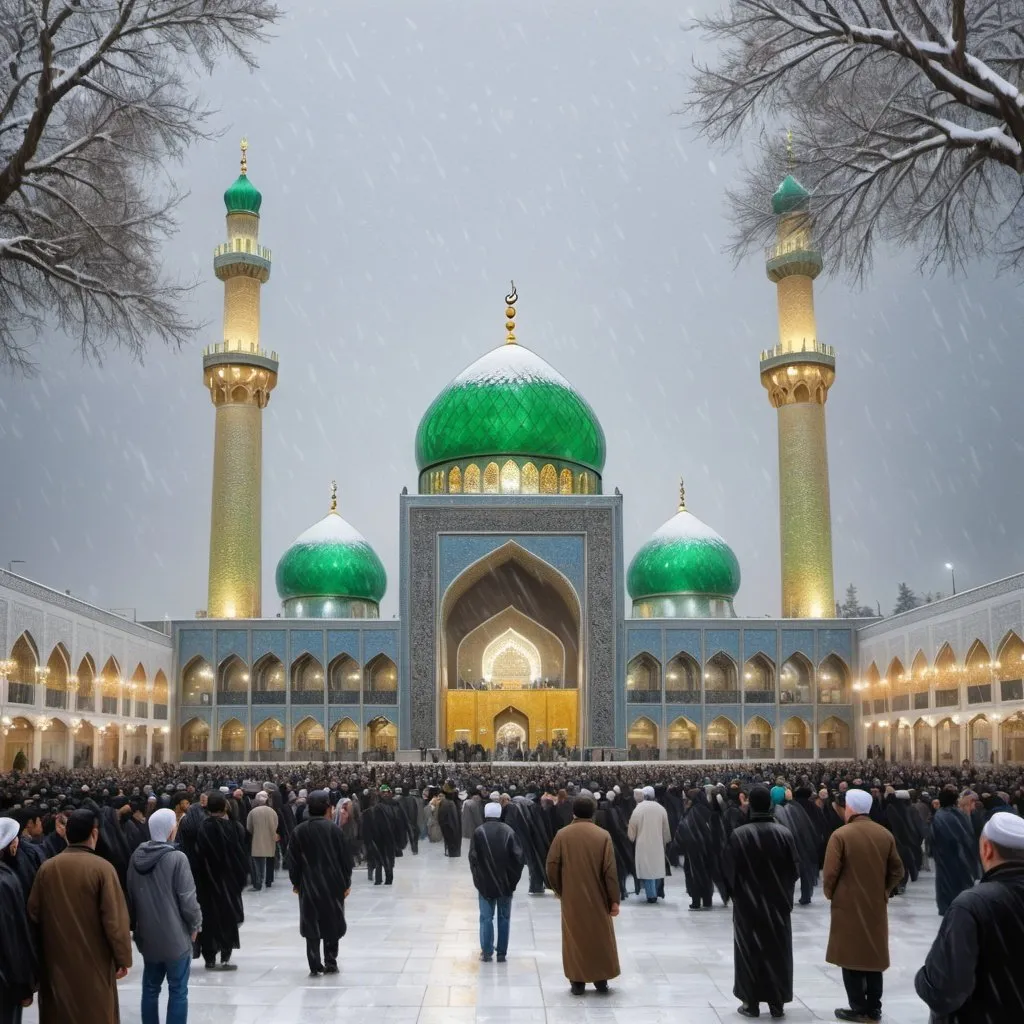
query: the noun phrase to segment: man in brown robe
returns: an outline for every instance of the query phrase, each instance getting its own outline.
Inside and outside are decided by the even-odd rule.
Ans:
[[[94,811],[82,808],[72,813],[66,827],[67,850],[41,864],[28,900],[28,916],[37,927],[40,938],[41,983],[39,993],[39,1024],[119,1024],[119,1010],[116,980],[125,977],[133,961],[128,910],[115,867],[94,852],[99,838],[99,821]]]
[[[612,919],[618,915],[620,894],[614,851],[610,834],[591,821],[596,806],[592,798],[583,796],[573,802],[573,822],[557,832],[549,850],[546,865],[548,880],[561,902],[562,951],[564,971],[574,995],[583,995],[587,982],[593,982],[598,992],[608,992],[608,979],[617,977],[620,972],[614,928]]]
[[[831,921],[826,961],[841,967],[850,1006],[835,1009],[835,1016],[842,1021],[865,1022],[880,1020],[884,972],[889,966],[887,903],[890,891],[903,879],[904,868],[892,834],[871,819],[872,796],[861,789],[849,789],[845,799],[845,825],[833,832],[827,846],[823,871],[823,890],[825,898],[831,901]]]

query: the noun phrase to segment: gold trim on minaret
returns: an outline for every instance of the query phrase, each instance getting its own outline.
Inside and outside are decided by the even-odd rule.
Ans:
[[[511,281],[511,292],[505,296],[506,306],[505,314],[506,318],[507,344],[516,344],[515,327],[515,318],[516,312],[515,307],[518,297],[514,281]]]
[[[685,485],[684,480],[681,476],[679,484],[679,494],[678,511],[681,512],[686,511],[685,492]]]
[[[331,487],[330,512],[337,514],[338,507],[337,498],[337,494],[338,486],[336,481],[332,480]]]
[[[243,176],[247,174],[247,158],[248,142],[246,137],[242,137],[240,144],[241,155],[240,162],[240,172]]]

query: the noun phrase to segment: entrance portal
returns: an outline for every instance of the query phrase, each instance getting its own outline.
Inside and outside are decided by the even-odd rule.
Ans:
[[[511,707],[509,707],[494,717],[494,731],[496,746],[496,756],[499,749],[503,747],[509,752],[513,752],[517,749],[526,750],[529,746],[529,720],[526,715]]]

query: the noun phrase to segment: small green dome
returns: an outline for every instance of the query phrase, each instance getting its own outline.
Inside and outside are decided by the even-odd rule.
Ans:
[[[627,572],[627,587],[634,602],[656,597],[684,595],[696,595],[720,598],[730,602],[739,589],[741,576],[739,563],[733,551],[720,535],[682,506],[677,514],[660,527],[634,557]]]
[[[791,175],[787,175],[778,187],[772,197],[772,204],[773,212],[777,215],[787,214],[805,208],[810,198],[810,193]]]
[[[285,602],[298,598],[332,598],[361,600],[379,603],[386,590],[387,581],[384,566],[366,539],[336,512],[332,511],[320,521],[300,535],[279,561],[276,571],[276,584],[279,596]]]
[[[517,456],[574,463],[601,474],[605,459],[605,436],[593,409],[571,384],[542,358],[520,344],[505,344],[484,355],[454,379],[429,406],[418,427],[415,446],[419,470],[460,459]]]
[[[249,180],[246,174],[242,173],[224,193],[224,202],[228,213],[246,212],[258,215],[261,207],[262,195]]]

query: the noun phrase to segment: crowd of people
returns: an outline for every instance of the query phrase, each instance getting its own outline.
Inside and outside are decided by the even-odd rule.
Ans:
[[[953,768],[868,762],[760,764],[487,763],[261,766],[259,778],[239,778],[239,766],[183,765],[13,772],[0,778],[0,1024],[16,1024],[38,993],[41,1024],[118,1021],[117,981],[132,965],[132,942],[142,958],[142,1024],[156,1024],[161,987],[168,985],[167,1024],[185,1024],[189,974],[194,960],[210,971],[234,971],[245,909],[243,891],[272,887],[284,871],[299,900],[299,923],[311,975],[338,973],[347,899],[357,871],[366,868],[368,884],[391,885],[399,858],[418,854],[420,842],[443,844],[445,857],[461,857],[467,840],[469,867],[480,905],[480,959],[509,956],[512,897],[525,874],[530,895],[552,890],[560,897],[564,968],[572,993],[582,995],[590,982],[602,993],[619,973],[613,920],[631,896],[656,906],[674,872],[681,872],[691,912],[733,905],[735,991],[741,1015],[781,1017],[793,998],[792,909],[821,895],[832,905],[826,961],[842,969],[849,1005],[835,1010],[840,1021],[880,1020],[883,972],[889,967],[888,908],[924,872],[934,872],[939,932],[914,984],[937,1019],[964,1024],[1024,1020],[1024,992],[1016,965],[1024,942],[1024,781],[1013,770],[968,765]]]

